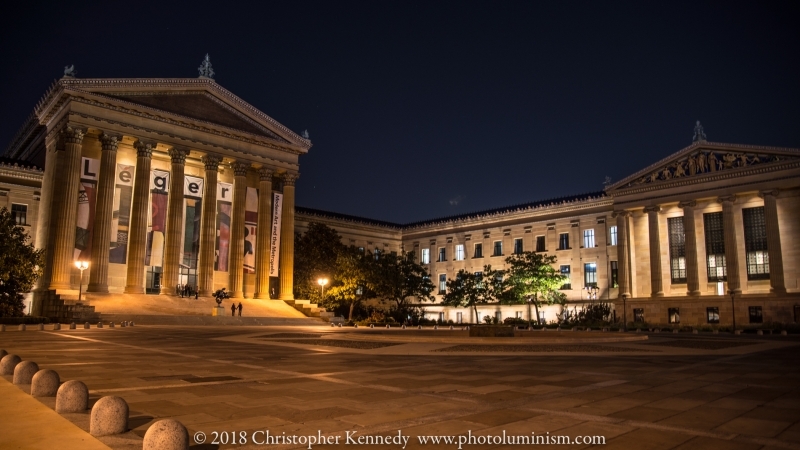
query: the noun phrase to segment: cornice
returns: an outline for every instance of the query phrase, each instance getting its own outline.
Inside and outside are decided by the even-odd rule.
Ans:
[[[0,177],[4,176],[11,178],[40,181],[42,180],[44,172],[38,168],[32,167],[21,166],[17,164],[12,164],[0,163]]]

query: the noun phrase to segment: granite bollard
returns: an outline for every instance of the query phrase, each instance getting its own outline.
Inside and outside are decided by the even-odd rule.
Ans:
[[[97,328],[103,328],[103,326],[102,322],[98,322],[97,324]]]
[[[129,410],[127,403],[121,397],[113,396],[107,396],[99,399],[92,408],[90,418],[90,434],[94,436],[104,436],[125,433],[127,430]]]
[[[109,328],[113,328],[115,327],[114,322],[109,322]]]
[[[39,367],[35,362],[31,361],[23,361],[15,366],[13,374],[13,384],[18,385],[24,385],[31,384],[33,376],[39,371]]]
[[[20,324],[18,327],[18,331],[26,331],[26,324]]]
[[[130,322],[129,326],[133,327],[134,326],[134,322]]]
[[[61,329],[61,324],[59,323],[54,323],[52,328],[55,332],[56,331]]]
[[[70,328],[71,330],[76,329],[76,324],[77,323],[73,322],[71,323],[70,324],[69,330]]]
[[[187,430],[181,422],[173,419],[163,419],[152,424],[148,429],[145,434],[143,442],[143,450],[187,450],[189,447],[189,435]]]
[[[0,361],[0,375],[14,375],[15,367],[21,362],[21,358],[19,356],[11,354],[7,354]]]
[[[31,384],[31,395],[35,397],[55,397],[58,391],[60,383],[60,378],[57,372],[45,368],[44,370],[40,370],[34,374]]]
[[[44,325],[45,324],[41,323],[39,324],[38,325],[38,330],[40,331],[44,331]]]
[[[61,385],[58,389],[56,397],[56,402],[55,411],[59,413],[83,413],[88,407],[88,400],[89,396],[87,387],[83,382],[76,380],[70,380]]]
[[[89,322],[85,322],[84,327],[84,329],[90,329],[90,324]]]

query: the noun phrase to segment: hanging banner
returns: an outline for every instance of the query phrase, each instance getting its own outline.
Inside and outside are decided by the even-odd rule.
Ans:
[[[197,269],[197,265],[199,253],[200,227],[204,179],[186,175],[184,181],[184,207],[185,213],[183,245],[183,255],[181,259],[181,267],[189,269]]]
[[[164,246],[166,225],[170,172],[161,170],[152,170],[150,180],[151,202],[150,204],[151,212],[150,216],[151,220],[148,229],[146,250],[145,265],[155,267],[163,267]]]
[[[128,238],[133,189],[133,183],[135,171],[135,166],[122,164],[117,164],[114,199],[112,215],[112,220],[110,238],[109,263],[126,264]]]
[[[247,187],[245,207],[245,218],[244,223],[245,227],[244,238],[244,252],[243,265],[245,273],[255,273],[256,228],[258,217],[258,192],[256,188]]]
[[[270,277],[276,277],[279,275],[279,264],[280,238],[282,204],[283,194],[275,192],[273,195],[273,205],[272,224],[270,242]]]
[[[76,219],[76,234],[74,254],[74,259],[89,261],[91,258],[91,233],[95,214],[95,210],[97,191],[97,182],[100,162],[98,159],[94,159],[83,157],[81,163],[77,210]]]
[[[233,188],[232,184],[219,182],[217,185],[217,216],[216,239],[216,250],[215,271],[228,272],[230,237],[231,214],[232,206]]]

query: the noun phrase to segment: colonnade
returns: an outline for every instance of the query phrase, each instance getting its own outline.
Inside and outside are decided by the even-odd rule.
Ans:
[[[739,265],[739,240],[744,237],[737,236],[736,221],[742,222],[742,215],[734,208],[737,198],[734,194],[715,199],[722,207],[727,284],[727,292],[737,294],[742,293],[742,286]],[[777,190],[759,192],[764,201],[764,208],[769,266],[770,291],[776,293],[786,293],[784,278],[778,214],[776,200]],[[683,211],[683,216],[687,296],[701,296],[698,253],[697,230],[695,216],[696,200],[681,201],[678,205]],[[618,279],[620,296],[632,297],[634,293],[632,287],[632,268],[631,249],[634,244],[634,239],[630,224],[632,210],[614,211],[617,222],[619,237],[617,252],[619,272]],[[643,208],[648,218],[648,227],[649,265],[651,285],[650,297],[659,297],[664,296],[661,256],[661,241],[659,221],[662,206],[656,205]]]
[[[40,289],[70,289],[74,261],[76,214],[79,189],[82,145],[87,130],[77,127],[65,126],[47,150],[55,152],[46,160],[53,177],[44,181],[52,184],[52,193],[48,208],[50,225],[40,238],[47,242],[46,267]],[[101,132],[99,139],[102,148],[93,226],[88,292],[109,293],[108,272],[117,154],[122,135]],[[129,228],[125,293],[144,294],[145,264],[152,158],[157,142],[139,139],[133,144],[137,153]],[[182,234],[184,230],[184,184],[186,159],[190,150],[176,146],[169,149],[171,166],[161,294],[173,294],[175,285],[179,284]],[[214,291],[214,266],[217,219],[216,192],[219,166],[222,162],[222,156],[209,153],[202,157],[205,171],[205,183],[200,225],[200,245],[198,263],[198,287],[201,295],[208,296]],[[247,161],[235,161],[232,165],[234,176],[234,191],[231,220],[231,242],[229,254],[228,290],[232,298],[243,298],[244,286],[243,266],[246,189],[246,176],[252,165]],[[273,168],[263,167],[259,171],[259,209],[257,222],[256,269],[256,298],[269,299],[269,275],[272,190]],[[298,173],[284,173],[284,179],[279,276],[280,282],[280,300],[293,300],[294,186]]]

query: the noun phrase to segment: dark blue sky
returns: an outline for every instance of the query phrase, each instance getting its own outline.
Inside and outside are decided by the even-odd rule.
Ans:
[[[254,2],[237,6],[235,2],[85,2],[18,2],[4,7],[0,27],[0,99],[0,146],[5,147],[53,79],[60,77],[66,64],[75,64],[79,77],[194,77],[206,51],[211,55],[217,82],[297,132],[308,129],[315,147],[301,159],[298,205],[397,222],[408,222],[602,189],[604,176],[619,179],[690,144],[695,120],[701,119],[710,141],[800,147],[800,18],[798,2],[552,2]]]

